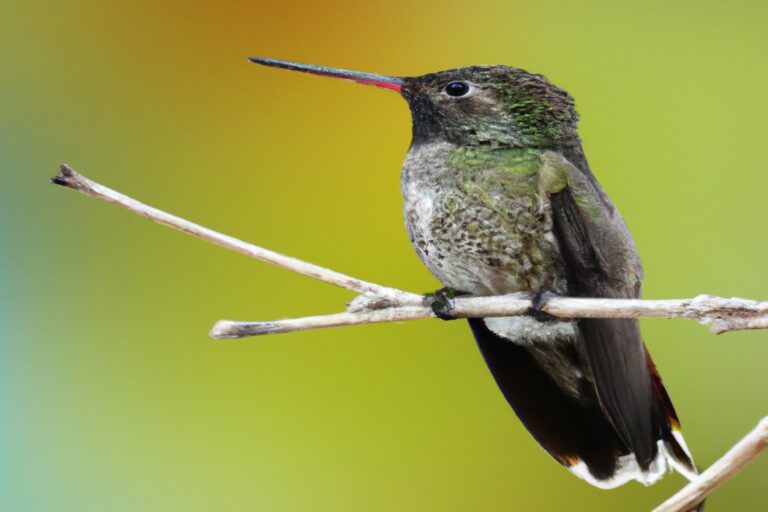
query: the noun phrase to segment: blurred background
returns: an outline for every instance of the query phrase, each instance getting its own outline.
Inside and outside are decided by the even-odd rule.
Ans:
[[[411,137],[407,105],[392,92],[251,65],[245,57],[258,55],[396,75],[416,75],[458,66],[504,63],[544,74],[577,98],[585,149],[594,171],[621,210],[635,237],[646,267],[646,298],[682,298],[704,293],[768,300],[766,209],[768,116],[768,3],[755,1],[618,3],[607,1],[500,0],[475,2],[359,2],[31,1],[0,4],[0,216],[0,509],[9,511],[472,510],[649,510],[685,483],[675,474],[649,489],[634,483],[613,491],[599,491],[571,475],[546,455],[525,431],[496,388],[464,323],[431,321],[347,328],[216,342],[206,335],[216,319],[270,319],[340,311],[351,294],[162,228],[127,212],[47,184],[61,162],[129,195],[228,234],[368,280],[424,293],[439,287],[409,247],[401,215],[399,170]],[[715,336],[692,321],[644,320],[644,335],[681,416],[686,437],[699,465],[708,466],[768,412],[768,333],[748,332]],[[764,457],[712,496],[709,510],[768,510],[768,457]]]

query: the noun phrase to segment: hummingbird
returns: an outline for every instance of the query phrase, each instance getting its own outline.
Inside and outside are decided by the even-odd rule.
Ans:
[[[641,262],[624,220],[591,171],[577,131],[578,117],[572,96],[540,75],[504,65],[463,67],[414,77],[395,77],[264,58],[251,57],[253,63],[348,80],[397,92],[408,102],[412,116],[412,140],[400,175],[405,220],[411,243],[422,262],[445,287],[431,304],[439,317],[450,317],[450,299],[455,293],[483,296],[526,292],[535,299],[530,315],[467,320],[480,351],[504,397],[536,441],[561,465],[598,488],[614,488],[634,479],[649,486],[673,468],[691,480],[698,472],[681,433],[678,417],[642,338],[637,319],[558,319],[542,311],[551,296],[622,298],[640,298],[643,274]]]

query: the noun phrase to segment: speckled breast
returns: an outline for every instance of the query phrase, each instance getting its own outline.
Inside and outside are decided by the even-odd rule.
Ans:
[[[464,148],[441,142],[413,147],[408,154],[402,173],[405,218],[411,240],[419,256],[429,269],[445,286],[475,294],[496,294],[523,291],[536,292],[543,289],[562,294],[566,293],[566,283],[563,263],[552,230],[552,219],[548,197],[539,190],[540,151],[528,149],[492,149],[484,146]]]

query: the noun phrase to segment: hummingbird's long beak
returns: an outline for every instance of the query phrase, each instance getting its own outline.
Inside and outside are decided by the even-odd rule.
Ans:
[[[404,82],[402,78],[347,70],[314,65],[298,63],[267,58],[249,57],[250,61],[258,64],[314,74],[349,80],[362,84],[375,86],[401,92]]]

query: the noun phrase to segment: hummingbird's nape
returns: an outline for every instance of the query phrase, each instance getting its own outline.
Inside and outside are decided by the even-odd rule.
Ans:
[[[315,65],[298,63],[267,58],[254,57],[250,57],[249,61],[258,64],[286,69],[353,81],[365,85],[369,85],[401,92],[404,82],[402,78],[398,77],[393,77],[377,74],[354,71]]]

